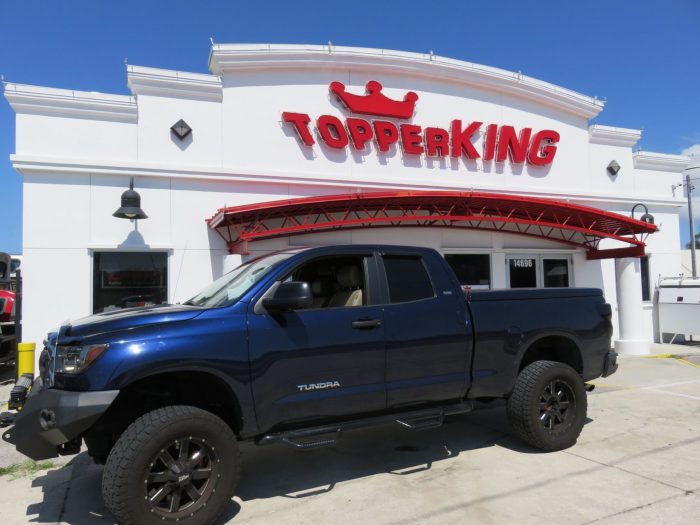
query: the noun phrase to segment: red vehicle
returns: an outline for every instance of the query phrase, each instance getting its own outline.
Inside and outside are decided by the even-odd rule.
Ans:
[[[11,291],[7,290],[0,290],[0,322],[9,322],[14,320],[14,313],[15,293]]]
[[[15,305],[16,295],[13,289],[12,275],[17,266],[8,254],[0,252],[0,363],[4,362],[12,358],[15,338]]]

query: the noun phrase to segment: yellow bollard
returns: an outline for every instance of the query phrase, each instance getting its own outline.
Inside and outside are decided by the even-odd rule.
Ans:
[[[33,341],[28,343],[18,343],[17,368],[17,379],[21,378],[23,374],[31,373],[33,376],[35,368],[35,353],[36,345]]]

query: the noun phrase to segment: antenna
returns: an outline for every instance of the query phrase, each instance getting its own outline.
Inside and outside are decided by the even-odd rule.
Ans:
[[[172,299],[173,303],[175,302],[176,294],[181,274],[183,266],[184,266],[184,261],[187,251],[188,240],[187,242],[186,240],[180,264],[180,266],[175,284],[173,292]]]

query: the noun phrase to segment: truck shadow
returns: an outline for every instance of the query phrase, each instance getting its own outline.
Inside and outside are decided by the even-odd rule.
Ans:
[[[527,452],[536,452],[510,437],[504,407],[495,407],[463,416],[451,416],[442,427],[420,431],[408,431],[394,424],[386,425],[347,433],[339,443],[333,447],[297,451],[284,445],[260,447],[249,445],[242,446],[242,473],[237,495],[243,502],[261,498],[282,497],[298,499],[330,492],[340,483],[382,473],[399,476],[409,476],[429,471],[436,462],[449,460],[464,452],[498,445]]]
[[[420,431],[408,431],[394,424],[348,432],[336,446],[309,450],[295,450],[283,445],[258,446],[244,443],[241,448],[242,474],[236,497],[225,511],[220,523],[226,523],[242,510],[239,503],[259,499],[281,497],[296,499],[321,495],[337,489],[338,484],[379,474],[402,476],[427,475],[435,463],[452,459],[462,453],[494,446],[499,446],[526,453],[540,453],[510,436],[504,406],[495,406],[465,415],[449,417],[442,427]],[[65,523],[71,525],[91,525],[115,523],[114,517],[105,508],[101,495],[101,478],[103,467],[93,464],[87,453],[81,453],[62,468],[49,471],[33,480],[32,487],[41,487],[44,500],[27,507],[27,521],[41,523]]]

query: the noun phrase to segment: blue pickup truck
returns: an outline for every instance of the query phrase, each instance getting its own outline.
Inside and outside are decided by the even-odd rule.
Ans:
[[[615,372],[617,355],[611,351],[611,309],[598,289],[573,288],[465,292],[443,257],[434,250],[414,247],[353,245],[288,250],[253,259],[227,274],[183,304],[129,309],[99,314],[66,324],[48,337],[40,359],[40,376],[36,379],[13,426],[2,437],[32,459],[41,459],[80,452],[83,442],[96,462],[105,464],[102,491],[107,506],[122,523],[142,525],[170,521],[192,524],[212,523],[230,501],[240,475],[239,442],[282,443],[301,449],[334,444],[347,430],[394,421],[412,430],[439,426],[447,415],[470,412],[478,401],[504,398],[514,433],[534,447],[551,451],[573,446],[582,429],[587,410],[586,381]]]

